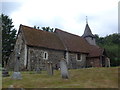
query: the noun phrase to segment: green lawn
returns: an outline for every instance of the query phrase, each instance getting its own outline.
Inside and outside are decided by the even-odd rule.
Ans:
[[[70,76],[71,77],[67,80],[61,78],[61,76],[60,71],[54,71],[54,75],[52,76],[46,75],[48,74],[44,71],[40,74],[35,74],[31,72],[21,72],[22,74],[22,78],[24,79],[20,80],[12,80],[11,77],[3,77],[2,80],[3,80],[2,82],[2,86],[3,88],[7,88],[11,85],[12,85],[16,88],[118,88],[118,68],[120,68],[120,67],[113,67],[109,68],[93,68],[79,69],[69,70]],[[13,72],[10,72],[10,74],[11,76]]]

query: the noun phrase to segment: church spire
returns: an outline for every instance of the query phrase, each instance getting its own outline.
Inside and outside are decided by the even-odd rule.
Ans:
[[[88,19],[86,15],[86,26],[84,31],[84,35],[83,33],[82,37],[94,37],[94,35],[92,33],[90,28],[88,24]]]
[[[96,45],[95,38],[95,37],[92,33],[90,28],[88,24],[88,20],[86,15],[86,24],[84,32],[85,33],[81,36],[84,38],[88,41],[88,43],[92,45]]]

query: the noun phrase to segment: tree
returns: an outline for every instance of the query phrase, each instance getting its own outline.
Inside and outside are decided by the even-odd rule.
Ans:
[[[0,15],[0,19],[2,22],[2,66],[3,66],[7,64],[8,58],[10,54],[13,50],[16,38],[16,29],[12,28],[15,26],[11,24],[14,22],[12,22],[12,18],[11,20],[7,15],[2,14]]]
[[[53,28],[47,27],[42,27],[41,29],[44,31],[53,32]],[[35,24],[33,28],[36,29],[40,29],[38,25],[38,28]]]
[[[33,28],[35,29],[39,29],[39,27],[35,27],[37,26],[35,24]]]
[[[47,27],[42,27],[42,30],[50,32],[53,32],[53,28]]]
[[[102,47],[105,48],[106,51],[109,58],[110,58],[111,62],[111,66],[120,66],[120,53],[119,55],[120,47],[120,34],[115,33],[110,35],[109,35],[105,37],[100,37],[97,35],[95,35],[96,41],[97,44]]]

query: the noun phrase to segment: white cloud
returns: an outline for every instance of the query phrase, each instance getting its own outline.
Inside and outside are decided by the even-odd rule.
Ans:
[[[113,32],[117,32],[117,30],[113,31],[109,27],[109,25],[111,25],[115,28],[116,28],[116,25],[112,25],[113,24],[117,24],[117,6],[118,1],[112,0],[29,0],[24,0],[23,3],[22,7],[18,10],[12,13],[11,14],[11,18],[12,18],[17,29],[18,29],[19,24],[24,24],[30,26],[34,26],[35,24],[39,25],[40,27],[47,26],[47,25],[51,27],[57,27],[64,30],[64,29],[72,33],[82,35],[83,32],[85,27],[85,17],[86,15],[88,16],[88,20],[91,30],[92,28],[93,33],[96,33],[100,35],[105,35]],[[44,26],[40,26],[39,24],[43,25]],[[109,29],[111,30],[108,30]]]

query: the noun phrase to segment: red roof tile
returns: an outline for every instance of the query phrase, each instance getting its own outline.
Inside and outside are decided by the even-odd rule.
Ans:
[[[66,51],[65,50],[73,52],[75,52],[88,53],[88,57],[97,57],[103,54],[103,49],[98,46],[91,45],[83,38],[77,35],[72,34],[61,30],[59,29],[55,29],[55,30],[54,34],[53,32],[49,32],[41,30],[34,29],[34,28],[22,25],[20,27],[21,32],[22,31],[27,45],[32,46],[41,47],[53,49],[58,50],[62,50]]]
[[[65,49],[61,41],[55,33],[45,31],[41,30],[38,30],[27,26],[21,25],[20,28],[21,31],[22,29],[23,33],[23,34],[25,38],[26,44],[32,46],[43,47],[53,49],[61,50],[65,50]]]
[[[101,48],[98,46],[93,45],[89,45],[89,49],[90,51],[88,57],[98,57],[102,55],[104,50],[105,49]]]
[[[60,38],[64,44],[64,45],[67,49],[68,51],[79,52],[85,53],[89,53],[89,48],[88,50],[89,46],[89,45],[85,39],[79,36],[66,32],[59,29],[55,29],[55,32]]]

